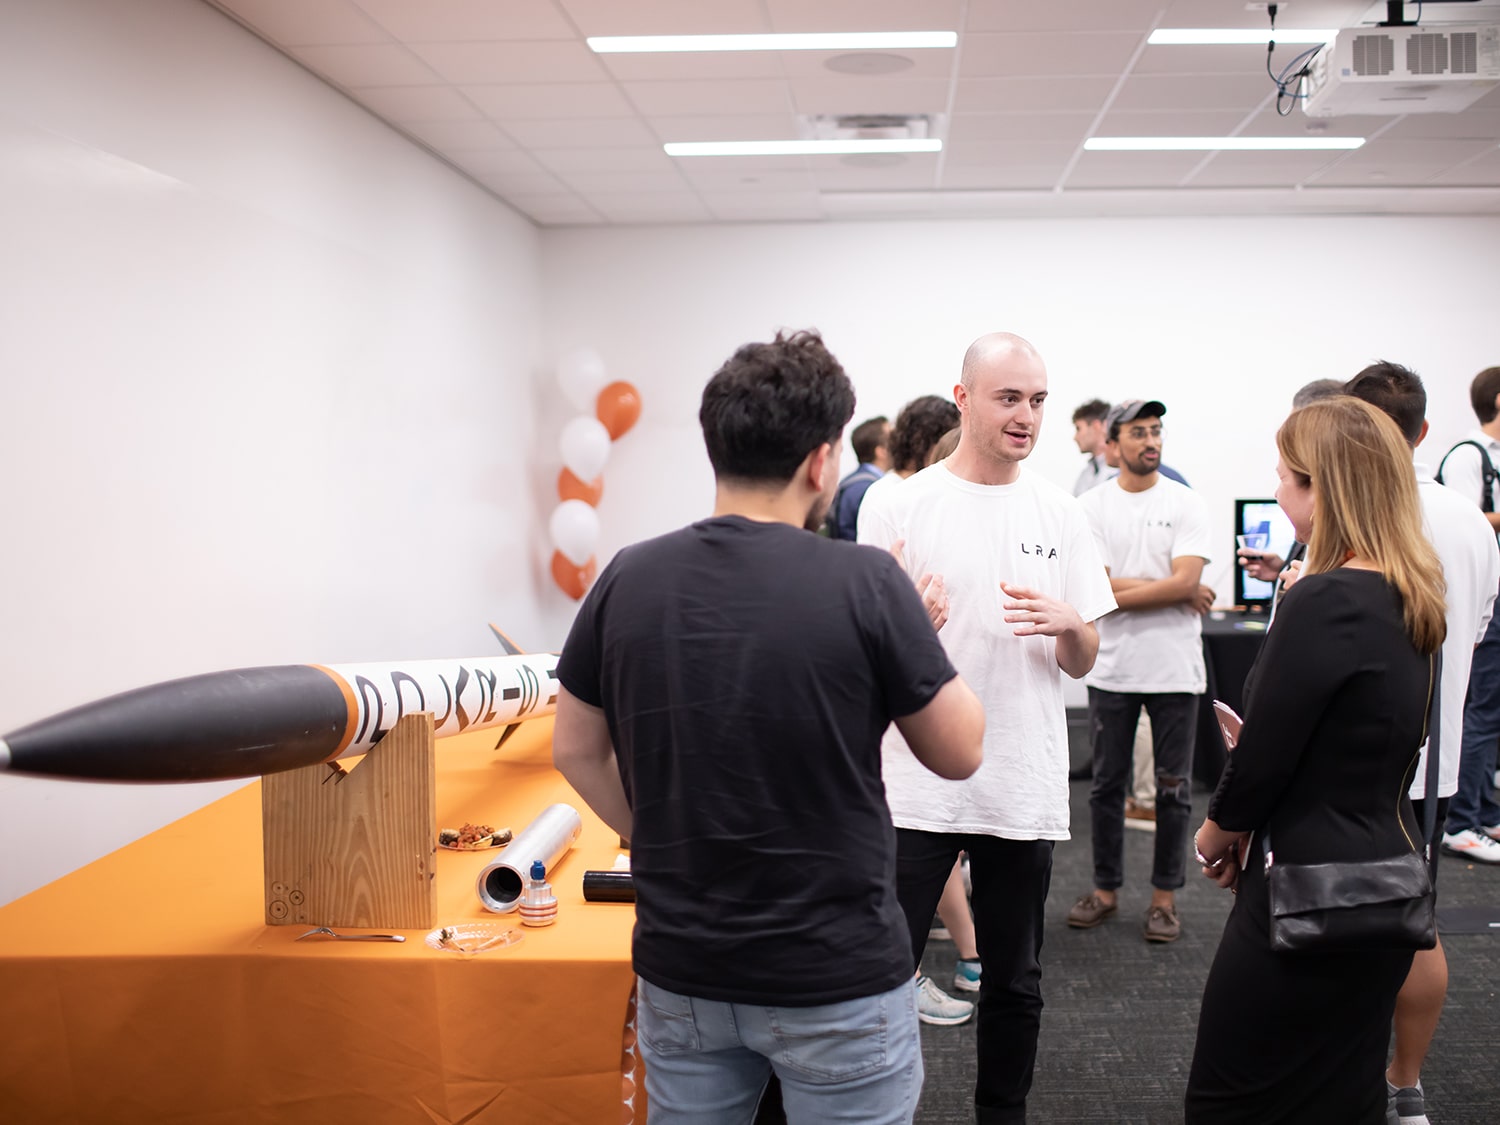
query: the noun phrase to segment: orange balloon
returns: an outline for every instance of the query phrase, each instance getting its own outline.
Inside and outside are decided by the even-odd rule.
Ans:
[[[551,561],[551,572],[555,582],[562,591],[575,601],[581,599],[597,575],[597,563],[591,556],[583,567],[576,566],[559,551],[555,551]]]
[[[641,413],[641,400],[636,388],[628,382],[618,381],[609,384],[600,391],[596,401],[596,416],[605,427],[612,440],[617,440],[634,426]]]
[[[560,500],[576,499],[596,507],[602,497],[603,485],[602,475],[589,482],[584,482],[566,467],[562,467],[558,477],[557,490]]]

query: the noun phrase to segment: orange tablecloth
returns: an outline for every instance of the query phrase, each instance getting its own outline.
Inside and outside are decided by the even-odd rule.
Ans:
[[[521,928],[518,915],[490,915],[480,904],[474,888],[485,854],[437,851],[437,926],[472,920],[507,921],[526,934],[520,945],[467,957],[427,948],[424,931],[405,931],[405,944],[294,940],[307,926],[265,926],[259,783],[253,784],[0,909],[0,1122],[211,1122],[570,1123],[610,1125],[630,1118],[622,1103],[622,1034],[634,983],[629,955],[633,910],[629,905],[584,903],[581,872],[613,865],[618,836],[596,819],[550,764],[551,719],[526,722],[498,753],[493,730],[438,741],[438,824],[481,822],[521,830],[545,805],[562,800],[579,809],[585,826],[579,842],[550,875],[560,905],[557,923],[545,929]]]

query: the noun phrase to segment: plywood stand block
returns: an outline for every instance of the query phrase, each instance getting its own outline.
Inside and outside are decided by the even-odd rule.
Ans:
[[[436,837],[434,724],[430,712],[406,716],[351,770],[336,761],[268,775],[262,779],[266,923],[402,929],[431,928],[434,918]]]

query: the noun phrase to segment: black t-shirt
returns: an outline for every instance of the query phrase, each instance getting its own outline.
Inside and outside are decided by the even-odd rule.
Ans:
[[[660,988],[712,1000],[794,1006],[860,998],[894,988],[913,973],[909,934],[894,890],[894,834],[881,777],[880,739],[891,718],[916,713],[955,675],[909,579],[886,552],[814,535],[788,525],[730,516],[710,519],[621,551],[603,572],[580,608],[559,663],[558,678],[571,694],[604,710],[633,814],[631,857],[637,896],[634,960],[637,973]]]

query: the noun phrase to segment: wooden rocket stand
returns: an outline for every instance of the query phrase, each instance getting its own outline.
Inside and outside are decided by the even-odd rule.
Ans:
[[[264,776],[262,783],[266,924],[398,929],[430,929],[435,915],[435,864],[436,836],[434,724],[430,712],[405,716],[352,770],[335,761]]]

